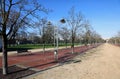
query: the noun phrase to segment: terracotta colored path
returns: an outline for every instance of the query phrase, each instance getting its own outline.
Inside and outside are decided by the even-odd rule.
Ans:
[[[53,52],[55,51],[46,51],[44,54],[41,52],[34,53],[29,55],[19,55],[9,56],[8,58],[8,62],[9,66],[16,65],[22,66],[25,67],[34,68],[38,70],[40,70],[54,65],[57,64],[54,59],[54,55]],[[57,52],[59,52],[58,57],[58,62],[62,62],[68,59],[70,59],[76,56],[78,54],[73,54],[69,53],[71,52],[71,49],[69,48],[65,49],[61,49]],[[82,52],[92,48],[96,46],[94,45],[87,47],[85,46],[75,47],[75,52],[77,52],[82,53]],[[0,68],[2,68],[2,57],[0,57]]]

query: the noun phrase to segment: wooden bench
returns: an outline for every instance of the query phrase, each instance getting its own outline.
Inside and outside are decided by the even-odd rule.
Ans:
[[[21,50],[17,50],[17,54],[20,55],[27,55],[32,54],[30,50],[29,52],[28,49],[19,49]]]

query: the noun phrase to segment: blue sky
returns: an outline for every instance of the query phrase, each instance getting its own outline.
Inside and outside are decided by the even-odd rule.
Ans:
[[[78,12],[78,11],[82,12],[82,13],[85,17],[85,18],[89,20],[91,25],[94,29],[95,30],[104,38],[109,38],[117,34],[118,31],[120,31],[120,0],[39,0],[39,2],[47,8],[49,8],[53,10],[53,12],[51,12],[47,15],[48,14],[41,14],[41,16],[44,16],[48,17],[48,20],[54,21],[58,22],[61,18],[66,17],[68,16],[68,12],[72,6],[74,6],[76,11]]]

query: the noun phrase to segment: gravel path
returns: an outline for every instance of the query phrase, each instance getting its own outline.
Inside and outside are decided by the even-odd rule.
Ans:
[[[78,56],[74,59],[81,59],[82,61],[82,62],[66,64],[49,70],[42,72],[39,73],[32,76],[31,78],[29,76],[29,79],[116,79],[120,79],[120,49],[119,47],[108,44],[104,44],[102,45],[97,48],[91,50],[87,52],[86,53],[86,54],[82,56]]]

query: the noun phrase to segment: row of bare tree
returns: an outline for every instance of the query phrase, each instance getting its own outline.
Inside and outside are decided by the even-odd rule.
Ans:
[[[120,45],[120,32],[118,32],[117,35],[109,39],[108,42],[116,45]]]
[[[84,42],[87,46],[87,44],[91,44],[96,43],[103,42],[103,40],[99,34],[92,30],[91,26],[88,21],[84,19],[82,14],[79,12],[75,12],[75,8],[73,6],[70,10],[67,17],[60,20],[60,26],[51,22],[44,18],[40,19],[40,12],[43,12],[47,14],[52,11],[48,9],[47,9],[40,4],[39,3],[37,0],[0,0],[0,32],[2,39],[3,46],[2,50],[3,54],[2,60],[3,68],[3,74],[7,74],[8,72],[8,67],[7,50],[8,40],[12,39],[19,40],[26,37],[27,36],[26,31],[27,28],[35,28],[39,29],[39,33],[29,33],[29,37],[26,39],[31,39],[33,42],[35,38],[37,40],[40,38],[43,44],[48,43],[52,43],[54,42],[55,30],[56,32],[55,28],[58,27],[60,27],[56,29],[59,30],[57,35],[59,39],[64,40],[65,43],[67,44],[68,41],[72,43],[72,54],[74,51],[74,45],[75,41],[82,42]],[[36,34],[39,34],[40,37],[36,36]],[[42,48],[45,48],[45,45],[43,45],[44,47]]]

